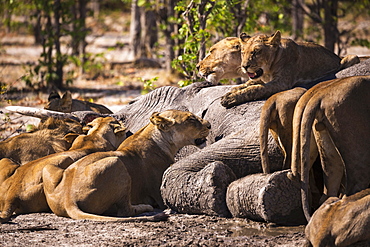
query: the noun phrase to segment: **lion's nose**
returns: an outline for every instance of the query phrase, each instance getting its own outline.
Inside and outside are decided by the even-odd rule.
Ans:
[[[196,69],[199,71],[200,66],[199,63],[196,65]]]

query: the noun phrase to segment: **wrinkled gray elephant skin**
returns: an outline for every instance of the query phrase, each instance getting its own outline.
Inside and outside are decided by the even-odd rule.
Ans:
[[[207,146],[201,150],[186,157],[180,160],[167,169],[163,177],[161,190],[164,201],[166,205],[177,212],[184,213],[198,214],[202,213],[210,215],[231,216],[226,204],[226,191],[229,184],[236,179],[250,174],[262,172],[261,166],[258,140],[259,118],[261,108],[264,102],[262,101],[251,102],[228,109],[222,107],[218,98],[209,108],[204,117],[212,124],[212,130],[209,136],[210,141],[216,141],[212,144]],[[283,158],[277,147],[271,137],[269,140],[269,155],[272,160],[272,170],[281,170]]]
[[[168,86],[159,88],[146,95],[140,96],[113,115],[124,122],[125,126],[133,133],[146,124],[151,113],[155,111],[162,111],[168,109],[188,110],[205,119],[211,123],[211,131],[207,139],[206,147],[202,149],[191,147],[185,148],[179,152],[176,163],[171,166],[164,175],[161,191],[163,199],[167,206],[176,211],[183,213],[206,214],[210,215],[231,216],[226,204],[226,190],[228,185],[236,179],[249,174],[261,172],[258,136],[260,111],[264,101],[251,102],[228,109],[224,108],[220,103],[220,97],[230,90],[230,86],[217,86],[207,87],[208,83],[196,83],[182,89]],[[281,170],[283,158],[272,138],[269,138],[269,154],[273,165],[272,170]]]
[[[297,181],[293,181],[288,178],[289,169],[268,174],[263,174],[263,173],[248,175],[233,182],[228,186],[226,198],[227,205],[233,217],[247,218],[258,221],[271,222],[284,225],[298,225],[306,223],[301,204],[300,187],[300,183]]]

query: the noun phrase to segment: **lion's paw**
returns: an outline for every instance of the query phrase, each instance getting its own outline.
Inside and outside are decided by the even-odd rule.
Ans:
[[[222,95],[221,101],[221,105],[227,108],[230,108],[234,106],[239,104],[236,99],[235,94],[234,94],[231,92],[228,93],[223,96]]]

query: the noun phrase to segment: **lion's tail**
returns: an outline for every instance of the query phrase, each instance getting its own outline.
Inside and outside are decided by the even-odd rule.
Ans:
[[[301,164],[301,191],[302,203],[303,211],[308,222],[311,218],[310,211],[309,200],[308,195],[309,181],[310,159],[310,150],[311,134],[314,121],[317,115],[317,113],[320,109],[320,101],[311,101],[315,103],[310,103],[310,100],[304,109],[301,120],[300,137],[300,146],[301,150],[300,154]]]
[[[301,121],[304,109],[305,109],[305,105],[302,107],[300,107],[301,103],[299,102],[305,102],[307,97],[307,95],[303,95],[303,96],[298,102],[294,110],[293,119],[293,123],[292,144],[292,149],[291,154],[292,152],[291,163],[291,168],[293,176],[294,177],[298,177],[300,166],[300,139]]]
[[[260,123],[260,149],[261,161],[262,169],[264,174],[270,173],[270,166],[268,154],[268,133],[269,129],[273,123],[274,119],[273,114],[276,114],[276,105],[274,101],[272,104],[268,101],[267,100],[265,104],[263,107],[261,112]]]
[[[70,205],[68,208],[67,212],[70,218],[78,220],[85,220],[100,221],[121,222],[153,222],[164,221],[168,219],[169,215],[164,213],[159,213],[152,216],[148,216],[128,217],[114,217],[98,215],[93,214],[84,212],[80,209],[76,203],[74,203],[74,206]]]

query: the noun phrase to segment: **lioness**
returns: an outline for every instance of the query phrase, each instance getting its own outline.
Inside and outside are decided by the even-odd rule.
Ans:
[[[268,99],[262,107],[260,121],[260,147],[262,168],[264,173],[270,173],[270,168],[268,154],[268,130],[270,130],[271,134],[283,153],[284,157],[283,169],[287,169],[290,168],[291,162],[293,123],[293,115],[295,106],[299,99],[307,90],[301,87],[297,87],[292,89],[275,94]]]
[[[250,101],[267,98],[273,94],[282,91],[290,89],[297,85],[306,86],[316,81],[321,80],[326,76],[336,72],[343,68],[359,62],[358,56],[348,56],[342,60],[335,54],[323,47],[317,44],[305,42],[297,43],[290,39],[282,39],[279,30],[271,36],[263,35],[258,35],[251,37],[244,33],[240,34],[241,50],[241,65],[243,74],[251,79],[248,82],[234,88],[228,93],[222,97],[221,104],[226,107],[230,107]]]
[[[215,85],[217,85],[221,79],[228,79],[237,78],[242,76],[241,67],[241,46],[239,38],[235,37],[228,37],[213,45],[210,50],[206,57],[197,64],[199,75]]]
[[[43,178],[46,198],[51,209],[55,214],[76,219],[83,219],[109,221],[118,221],[155,220],[151,217],[122,218],[116,217],[100,216],[104,213],[117,216],[133,216],[148,211],[152,211],[154,206],[158,206],[163,209],[164,205],[160,192],[161,181],[163,173],[174,161],[174,157],[178,150],[186,145],[199,145],[204,142],[209,132],[210,126],[209,122],[200,118],[189,112],[174,110],[168,110],[161,113],[153,113],[150,119],[150,123],[125,140],[116,151],[94,153],[83,158],[66,169],[50,164],[43,169]]]
[[[69,141],[73,141],[72,147],[67,151],[50,155],[28,163],[22,166],[19,166],[7,158],[0,160],[0,222],[8,222],[14,211],[16,214],[48,211],[50,210],[47,204],[43,189],[42,171],[45,166],[50,164],[64,168],[86,155],[93,152],[116,149],[126,136],[126,129],[112,117],[106,118],[98,118],[92,121],[89,125],[91,128],[86,135],[78,135],[72,134],[65,136]]]
[[[370,76],[355,76],[330,81],[319,84],[311,89],[298,101],[294,114],[294,118],[301,116],[300,123],[300,148],[302,192],[302,201],[305,214],[307,219],[310,219],[308,197],[309,163],[311,136],[311,131],[313,131],[316,144],[320,153],[321,163],[324,174],[324,182],[326,191],[323,196],[338,196],[340,185],[344,176],[345,195],[351,195],[361,190],[368,188],[370,179],[370,144],[367,138],[370,134],[370,98],[367,96],[370,91]],[[294,122],[294,129],[297,123]],[[292,171],[297,169],[292,167]]]
[[[315,247],[326,246],[346,246],[361,241],[370,240],[370,189],[366,189],[351,196],[340,199],[336,197],[331,197],[322,204],[318,210],[316,210],[305,229],[305,234],[310,243]]]
[[[44,109],[49,110],[68,113],[78,111],[93,111],[98,113],[107,114],[112,114],[112,113],[109,109],[102,105],[93,103],[91,102],[78,100],[76,99],[72,99],[72,94],[68,91],[67,90],[61,98],[58,93],[54,92],[50,93],[50,94],[48,98],[48,102]]]
[[[65,140],[65,135],[69,133],[82,133],[82,125],[76,121],[67,119],[63,120],[52,118],[48,118],[47,120],[40,122],[40,123],[35,131],[30,133],[22,133],[16,136],[10,138],[4,141],[0,142],[0,158],[8,158],[17,163],[18,164],[25,164],[33,160],[52,154],[68,150],[72,144]]]

